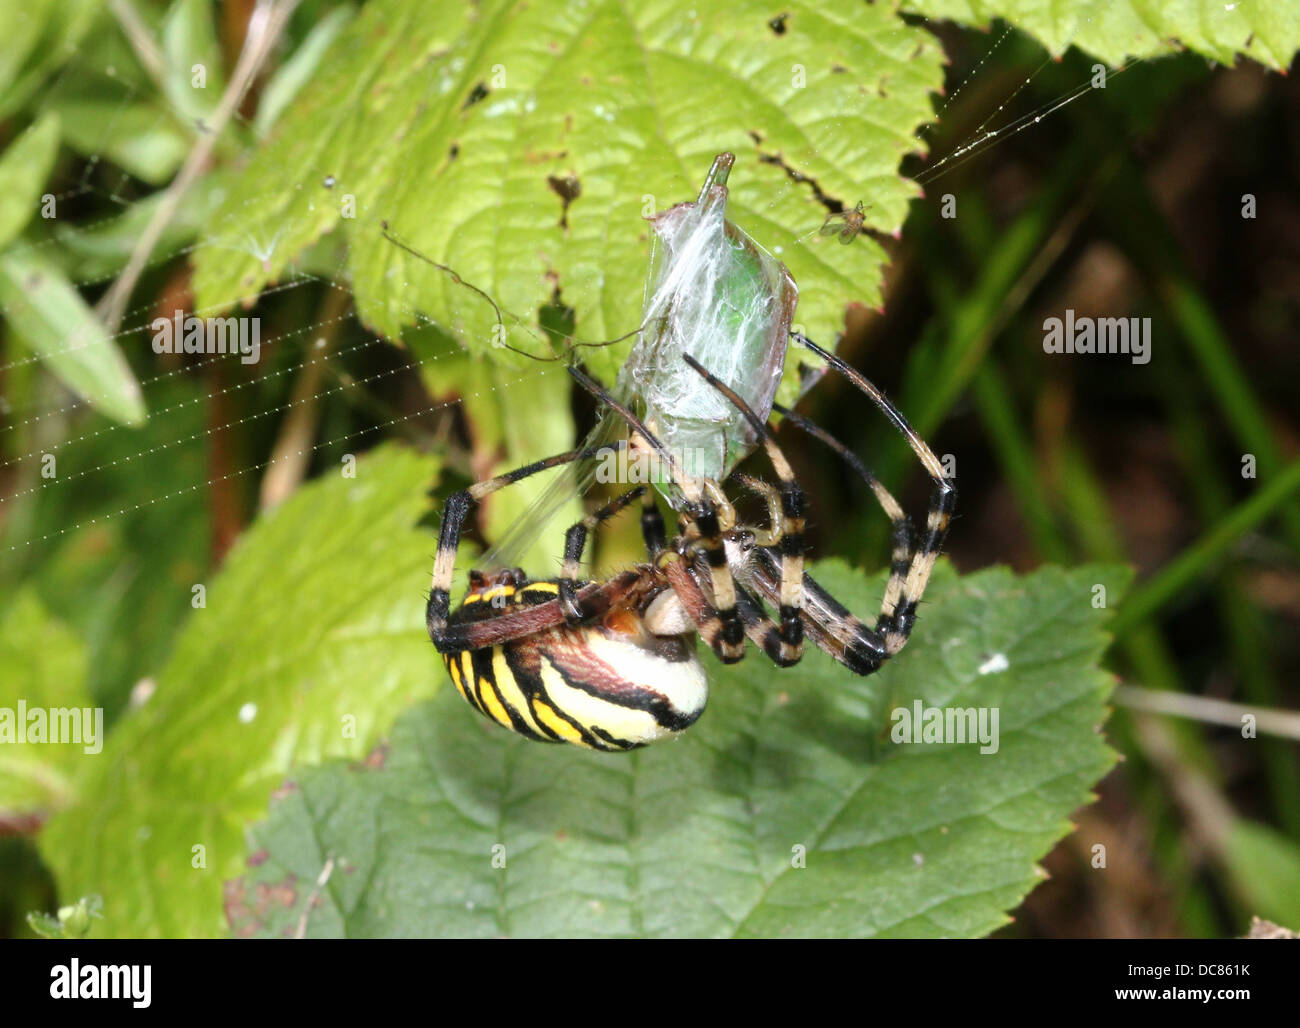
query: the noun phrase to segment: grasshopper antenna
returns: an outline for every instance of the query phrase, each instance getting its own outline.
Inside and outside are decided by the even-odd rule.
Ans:
[[[434,260],[403,241],[390,230],[388,222],[384,220],[380,224],[383,237],[404,252],[450,276],[453,282],[466,287],[481,297],[492,307],[502,338],[500,346],[522,356],[541,363],[565,362],[571,366],[576,360],[576,349],[581,348],[602,348],[616,344],[639,335],[645,328],[646,322],[629,332],[610,340],[595,342],[576,340],[572,335],[560,338],[566,352],[546,357],[530,353],[505,342],[505,330],[504,315],[508,314],[513,321],[532,334],[521,318],[509,312],[504,312],[497,302],[485,291],[467,280],[450,266]]]

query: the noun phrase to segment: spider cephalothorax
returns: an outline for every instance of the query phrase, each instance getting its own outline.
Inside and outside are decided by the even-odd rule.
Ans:
[[[868,675],[903,648],[914,624],[916,610],[945,536],[956,494],[936,457],[879,390],[852,368],[797,333],[793,337],[849,379],[902,431],[935,484],[929,514],[919,545],[901,508],[854,454],[812,423],[778,406],[785,418],[829,445],[866,481],[894,526],[892,571],[874,628],[856,618],[803,571],[805,496],[766,423],[732,390],[687,353],[683,360],[741,413],[768,455],[778,481],[773,484],[736,472],[727,479],[767,500],[768,526],[742,525],[720,481],[690,476],[643,422],[579,369],[570,369],[577,380],[625,421],[636,444],[656,451],[680,494],[678,533],[670,540],[652,494],[643,485],[629,490],[568,529],[560,578],[531,582],[518,571],[503,572],[491,580],[471,572],[469,593],[456,613],[450,613],[450,591],[461,530],[471,508],[490,493],[548,468],[620,451],[626,443],[569,451],[474,485],[450,497],[445,506],[427,611],[428,631],[463,697],[482,713],[524,736],[606,750],[628,750],[676,734],[698,719],[708,694],[704,671],[694,654],[696,633],[727,664],[744,658],[747,639],[783,668],[799,662],[807,638],[853,672]],[[637,499],[643,499],[641,522],[648,560],[601,583],[578,580],[587,537],[597,526]]]

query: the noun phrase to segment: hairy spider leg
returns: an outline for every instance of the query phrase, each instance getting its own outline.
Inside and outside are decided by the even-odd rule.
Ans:
[[[615,399],[605,388],[576,366],[569,366],[568,371],[594,398],[617,413],[634,432],[645,440],[663,461],[687,498],[681,514],[698,536],[701,550],[712,571],[713,589],[712,615],[721,622],[721,628],[709,641],[697,619],[697,625],[718,658],[725,663],[733,663],[743,658],[745,651],[745,632],[736,604],[736,590],[727,561],[722,535],[734,526],[734,511],[715,483],[696,480],[686,475],[669,450],[632,411]]]
[[[706,369],[691,355],[683,354],[684,360],[741,412],[763,445],[779,481],[780,518],[777,522],[779,537],[776,542],[781,554],[781,568],[778,607],[780,623],[765,640],[763,648],[774,661],[783,666],[795,663],[802,657],[803,622],[799,615],[803,600],[804,533],[806,514],[806,497],[769,427],[738,394]]]
[[[741,472],[734,472],[729,478],[763,498],[767,508],[768,524],[767,529],[750,528],[757,545],[767,547],[776,546],[783,534],[781,513],[782,507],[781,492],[766,481]]]
[[[588,536],[602,523],[615,515],[647,491],[645,486],[637,486],[613,499],[596,511],[586,516],[567,530],[565,538],[564,561],[558,584],[558,595],[569,624],[575,625],[589,616],[577,599],[578,581],[583,553]]]
[[[800,333],[791,333],[793,339],[818,355],[868,397],[906,439],[932,481],[933,486],[924,535],[919,544],[912,547],[907,571],[893,614],[892,623],[885,630],[885,643],[889,656],[898,653],[905,645],[915,623],[916,611],[947,533],[956,502],[956,487],[948,478],[935,454],[910,425],[902,414],[877,387],[856,370]]]
[[[641,529],[648,556],[652,563],[656,562],[667,547],[666,529],[663,517],[656,504],[654,492],[648,489],[642,496]]]
[[[772,408],[784,418],[826,445],[841,457],[868,485],[882,509],[890,519],[893,541],[891,572],[876,629],[882,632],[892,623],[898,600],[905,583],[911,560],[913,530],[909,519],[899,503],[853,451],[812,421],[777,403]]]
[[[706,645],[715,648],[715,641],[722,628],[722,622],[717,616],[695,569],[680,560],[671,560],[664,565],[664,573],[672,589]],[[742,586],[737,585],[737,608],[747,637],[779,666],[788,667],[798,660],[782,663],[778,652],[770,645],[776,634],[774,623],[763,608],[760,601]],[[832,637],[827,636],[823,648],[833,656],[844,647]],[[820,627],[812,624],[814,638],[820,638],[816,633]],[[777,589],[773,579],[773,596]]]
[[[803,576],[804,605],[800,613],[807,637],[836,660],[857,674],[868,675],[876,671],[888,656],[880,622],[874,631],[851,613],[805,572]],[[850,450],[819,427],[778,404],[772,408],[833,448],[871,485],[878,499],[893,521],[895,532],[895,572],[900,589],[908,568],[910,549],[910,525],[897,502]],[[781,592],[781,553],[770,541],[780,533],[770,531],[754,535],[757,550],[749,561],[746,581],[768,602],[777,605]],[[737,473],[734,477],[740,484],[768,498],[770,520],[779,518],[779,508],[771,505],[779,496],[770,484]],[[754,638],[753,626],[746,621],[747,634]]]
[[[807,635],[817,646],[854,673],[865,676],[874,673],[890,656],[883,636],[865,624],[836,599],[806,571],[803,577],[804,604],[801,613]],[[755,549],[749,577],[750,584],[766,601],[775,603],[779,595],[780,564],[779,555],[771,548]]]
[[[594,458],[607,453],[621,451],[627,443],[619,441],[597,447],[577,449],[558,454],[475,484],[450,496],[445,503],[426,614],[428,631],[439,652],[451,652],[493,645],[526,631],[538,631],[565,623],[567,619],[559,599],[529,608],[506,612],[488,622],[449,627],[450,591],[455,575],[455,561],[465,520],[471,510],[487,495],[539,472],[578,460]],[[627,572],[602,585],[594,582],[578,592],[575,598],[591,614],[602,613],[617,597],[626,593],[638,578],[635,572]]]

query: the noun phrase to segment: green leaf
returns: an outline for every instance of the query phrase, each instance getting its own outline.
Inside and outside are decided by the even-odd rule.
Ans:
[[[262,91],[253,123],[256,134],[260,137],[267,135],[288,105],[315,74],[324,56],[337,37],[356,15],[355,10],[347,6],[341,6],[331,10],[312,26],[306,37],[290,58],[277,69]]]
[[[44,938],[64,938],[64,927],[61,922],[47,914],[39,912],[30,912],[27,916],[27,922],[30,929],[38,935]]]
[[[28,128],[0,157],[0,249],[4,248],[21,232],[38,208],[43,185],[48,177],[58,151],[60,127],[57,116],[47,115]]]
[[[85,642],[89,663],[88,690],[95,705],[105,707],[105,723],[109,726],[126,707],[131,690],[143,678],[156,678],[191,607],[176,600],[178,584],[204,581],[210,559],[212,523],[207,490],[198,488],[208,457],[208,397],[183,378],[156,379],[148,388],[154,408],[168,412],[129,432],[96,423],[76,445],[74,468],[59,460],[59,477],[20,489],[6,496],[0,542],[0,596],[15,582],[33,584],[52,613],[67,624]],[[38,453],[27,458],[34,466]]]
[[[103,5],[93,5],[100,20],[96,30],[78,45],[75,56],[44,89],[41,109],[60,115],[64,142],[94,163],[107,159],[132,175],[156,186],[166,183],[180,165],[193,142],[195,129],[159,92],[111,11]],[[152,11],[139,12],[149,21]]]
[[[26,104],[58,66],[76,54],[84,36],[96,19],[104,16],[100,0],[32,0],[22,3],[0,4],[0,39],[5,42],[0,48],[0,119],[6,119]]]
[[[941,564],[910,647],[877,675],[859,679],[814,651],[795,670],[779,671],[757,654],[730,669],[710,663],[711,707],[681,740],[620,757],[520,740],[480,718],[450,689],[398,721],[389,746],[361,765],[332,764],[300,775],[253,834],[247,873],[226,891],[231,928],[240,935],[295,935],[307,911],[305,934],[316,936],[971,936],[991,932],[1043,876],[1035,863],[1071,828],[1068,818],[1115,759],[1100,735],[1111,678],[1096,667],[1107,642],[1103,612],[1092,608],[1093,585],[1121,591],[1130,573],[1115,567],[1048,568],[1020,578],[1001,568],[959,578]],[[937,707],[990,707],[999,710],[999,748],[985,756],[976,745],[906,745],[891,741],[891,711],[918,702]],[[884,581],[829,562],[814,572],[832,592],[861,613],[878,604]]]
[[[176,0],[163,23],[161,37],[162,50],[165,60],[164,91],[176,110],[189,120],[202,123],[217,106],[224,89],[224,77],[221,52],[214,25],[211,0]],[[197,88],[194,84],[195,65],[202,65],[205,85]]]
[[[1300,7],[1292,3],[1212,0],[1179,0],[1173,3],[1154,3],[1149,0],[1108,0],[1104,3],[1027,3],[1022,0],[905,0],[904,11],[986,28],[997,17],[1040,40],[1053,55],[1060,55],[1072,44],[1114,66],[1122,66],[1129,57],[1158,57],[1177,51],[1181,46],[1230,66],[1239,54],[1284,72],[1300,45]]]
[[[463,352],[445,333],[418,329],[408,335],[408,342],[419,363],[421,378],[432,397],[450,404],[459,402],[473,447],[472,461],[476,477],[487,478],[572,448],[575,432],[571,409],[570,378],[559,364],[521,372]],[[563,471],[557,471],[523,480],[516,486],[485,498],[482,522],[486,538],[495,544],[531,507]],[[509,554],[508,562],[540,569],[554,567],[556,540],[583,516],[581,497],[575,493],[559,506],[558,512],[537,526],[523,551]]]
[[[47,257],[30,249],[0,256],[0,307],[9,326],[64,384],[106,416],[127,424],[139,424],[145,420],[146,412],[139,385],[120,350],[63,272]]]
[[[61,116],[65,141],[87,158],[107,158],[129,173],[152,185],[164,185],[180,166],[191,146],[191,141],[162,102],[153,100],[136,101],[116,83],[103,95],[59,96],[49,104]]]
[[[1300,846],[1267,825],[1237,818],[1226,832],[1224,853],[1225,859],[1251,913],[1293,928],[1300,926]]]
[[[433,692],[440,670],[425,632],[422,614],[435,543],[428,531],[415,528],[437,470],[435,462],[396,448],[386,448],[358,461],[354,480],[333,471],[302,489],[243,536],[179,637],[151,700],[119,721],[80,792],[79,802],[52,820],[39,837],[43,857],[55,873],[63,896],[99,892],[105,897],[105,924],[121,935],[201,936],[221,933],[221,882],[239,872],[245,825],[264,813],[270,792],[294,766],[334,756],[360,756],[400,709]],[[175,603],[191,606],[192,583],[167,583]]]
[[[91,925],[92,919],[102,918],[102,898],[96,895],[82,897],[77,904],[63,907],[58,910],[57,919],[37,910],[27,914],[27,925],[38,935],[48,938],[64,938],[79,939],[85,936]]]
[[[711,6],[680,0],[628,5],[609,0],[568,8],[493,0],[471,7],[406,0],[369,3],[328,53],[315,82],[297,100],[207,227],[214,238],[196,252],[199,305],[231,305],[280,277],[309,243],[340,225],[349,243],[349,269],[362,318],[393,338],[421,311],[483,353],[491,350],[495,313],[481,297],[384,239],[381,223],[424,255],[448,265],[531,327],[532,335],[507,319],[512,345],[542,351],[537,311],[558,298],[575,311],[577,336],[593,342],[626,334],[638,326],[650,246],[644,213],[695,197],[716,153],[735,151],[730,217],[787,264],[803,291],[796,319],[812,336],[832,340],[841,329],[847,303],[879,304],[883,249],[867,235],[847,247],[817,233],[828,212],[813,191],[844,204],[869,203],[869,225],[883,232],[897,231],[918,188],[897,174],[901,157],[920,148],[914,131],[932,117],[931,95],[941,85],[941,50],[928,31],[902,23],[889,5],[795,0],[778,8],[758,0]],[[610,377],[630,343],[585,352],[595,372]],[[570,178],[581,192],[566,203],[552,183]],[[497,349],[493,361],[524,360]],[[355,217],[342,217],[344,204],[355,202]],[[784,9],[779,31],[768,24]]]
[[[5,739],[6,731],[0,727],[0,824],[32,824],[71,801],[73,778],[86,761],[98,759],[96,754],[87,754],[88,736],[81,743],[49,741],[48,717],[50,708],[89,708],[90,700],[86,690],[87,661],[81,640],[63,624],[50,616],[32,590],[22,590],[0,613],[0,700],[0,718],[10,722],[10,728],[27,740],[26,724],[16,724],[20,701],[26,712],[43,711],[47,720],[46,743],[17,742],[18,735]]]

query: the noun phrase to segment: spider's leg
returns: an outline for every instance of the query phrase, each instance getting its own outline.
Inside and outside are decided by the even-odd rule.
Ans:
[[[800,614],[808,637],[820,648],[855,673],[865,675],[875,672],[890,655],[883,632],[872,629],[849,611],[806,572],[802,581],[804,601]],[[780,595],[780,553],[772,548],[756,548],[750,578],[751,585],[768,601],[775,603]]]
[[[736,585],[728,565],[724,541],[724,527],[719,518],[719,509],[708,498],[686,504],[684,511],[698,531],[699,547],[709,567],[712,584],[712,605],[722,628],[709,644],[719,659],[726,663],[738,662],[744,655],[744,628],[737,606]],[[734,514],[726,506],[730,519],[734,524]]]
[[[600,403],[617,413],[633,432],[642,437],[647,444],[651,446],[681,484],[685,490],[693,481],[686,476],[668,448],[662,443],[628,407],[617,400],[595,379],[582,369],[574,365],[569,365],[566,369],[575,380]]]
[[[670,451],[633,412],[614,398],[597,382],[580,369],[570,365],[569,372],[594,398],[617,413],[635,434],[645,440],[665,463],[687,498],[682,513],[695,525],[700,546],[713,572],[713,605],[722,627],[710,644],[719,659],[727,663],[736,662],[744,657],[744,627],[737,611],[734,583],[727,565],[722,533],[734,524],[734,512],[716,483],[709,480],[697,480],[686,475]],[[720,513],[729,524],[724,527],[719,518]]]
[[[665,550],[667,546],[666,530],[663,517],[657,506],[653,490],[647,490],[642,496],[641,530],[649,559],[653,564]]]
[[[450,605],[450,589],[453,583],[455,559],[464,522],[470,511],[487,495],[541,471],[578,460],[621,449],[624,444],[620,442],[597,447],[567,451],[522,467],[510,472],[475,484],[448,497],[444,508],[426,615],[427,627],[432,640],[442,652],[447,641],[447,623]]]
[[[834,450],[867,484],[891,522],[893,541],[891,572],[876,629],[883,632],[892,624],[898,601],[904,587],[911,562],[913,533],[910,521],[896,499],[855,454],[844,444],[813,422],[775,403],[772,407],[787,420]],[[760,545],[767,545],[760,540]]]
[[[832,657],[856,673],[866,675],[875,672],[889,656],[884,635],[893,624],[894,611],[911,563],[912,533],[910,521],[894,497],[851,450],[816,424],[776,403],[773,409],[835,451],[871,488],[879,504],[891,519],[894,541],[891,575],[875,630],[870,628],[850,612],[805,572],[803,581],[805,602],[801,613],[809,638]],[[765,597],[773,603],[779,593],[779,552],[761,544],[751,567],[751,583]]]
[[[709,372],[689,354],[683,354],[683,359],[738,409],[762,442],[779,480],[780,509],[778,545],[781,553],[781,575],[778,601],[780,662],[796,662],[802,652],[803,622],[799,614],[803,601],[802,587],[804,554],[805,496],[795,477],[791,467],[777,444],[770,428],[737,393]],[[715,592],[717,586],[715,569]]]
[[[568,529],[565,539],[564,562],[558,585],[558,595],[567,620],[571,624],[576,624],[590,615],[577,600],[577,583],[587,537],[603,522],[616,514],[647,491],[645,486],[637,486],[612,500]]]
[[[683,608],[706,644],[716,651],[723,624],[695,571],[684,561],[675,555],[662,565],[664,573]],[[781,643],[779,630],[758,599],[745,587],[736,585],[736,608],[746,636],[780,667],[794,666],[801,659],[802,651],[791,651]],[[773,595],[778,591],[774,583]]]
[[[704,643],[716,652],[719,648],[723,622],[696,571],[675,552],[661,563],[661,567],[673,591]],[[799,657],[783,661],[778,650],[770,645],[778,635],[775,623],[767,615],[759,601],[744,587],[736,586],[736,609],[745,633],[755,645],[769,652],[769,656],[782,667],[797,663]]]
[[[925,589],[947,532],[956,501],[956,488],[944,473],[942,466],[930,448],[913,429],[902,414],[875,385],[841,359],[818,346],[800,333],[792,333],[792,338],[821,357],[868,397],[904,436],[932,480],[933,488],[925,530],[919,545],[913,547],[906,574],[894,612],[893,623],[886,632],[886,647],[891,656],[903,648],[915,622],[916,609]]]
[[[762,531],[753,531],[757,545],[766,547],[775,546],[780,540],[783,533],[782,514],[782,504],[780,491],[767,482],[739,472],[731,476],[742,486],[763,497],[768,509],[768,527]]]

